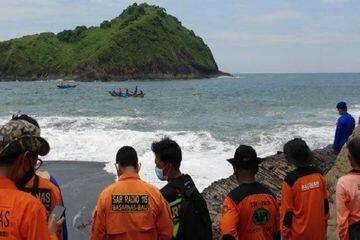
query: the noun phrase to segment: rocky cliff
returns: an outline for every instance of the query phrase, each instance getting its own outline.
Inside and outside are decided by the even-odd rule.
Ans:
[[[98,26],[93,27],[79,26],[72,30],[65,30],[57,34],[51,33],[43,33],[10,40],[0,43],[0,79],[12,80],[53,79],[61,78],[83,80],[101,80],[105,81],[126,79],[185,78],[200,78],[222,75],[208,46],[191,30],[186,29],[176,17],[167,14],[165,9],[156,6],[152,6],[144,3],[139,5],[135,3],[126,9],[117,17],[109,21],[104,21]]]
[[[216,181],[203,191],[203,195],[207,202],[213,223],[214,239],[219,239],[219,228],[218,224],[221,211],[221,205],[226,195],[233,189],[239,185],[233,177],[228,178]],[[273,156],[267,157],[259,169],[257,177],[258,180],[266,185],[280,198],[281,184],[286,174],[294,168],[287,164],[283,154],[278,154]],[[326,147],[326,148],[313,151],[315,159],[321,169],[326,173],[332,168],[336,157],[332,150],[331,146]]]

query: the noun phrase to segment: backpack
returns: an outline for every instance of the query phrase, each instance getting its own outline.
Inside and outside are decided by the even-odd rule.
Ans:
[[[184,175],[181,181],[174,181],[170,183],[170,186],[176,189],[180,193],[182,197],[182,201],[180,206],[179,223],[180,223],[179,228],[178,234],[174,240],[212,240],[212,224],[206,202],[194,184],[192,180],[189,175]]]

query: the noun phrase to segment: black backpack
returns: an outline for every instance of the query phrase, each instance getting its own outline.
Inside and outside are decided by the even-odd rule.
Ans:
[[[179,231],[176,238],[173,240],[212,240],[212,224],[206,202],[194,184],[192,180],[189,175],[184,175],[180,182],[178,179],[170,183],[170,186],[176,189],[182,196],[182,201],[180,206],[179,223]]]

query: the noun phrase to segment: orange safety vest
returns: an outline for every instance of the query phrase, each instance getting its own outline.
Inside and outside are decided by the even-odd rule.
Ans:
[[[48,229],[46,211],[44,207],[32,196],[17,189],[14,183],[10,180],[6,178],[0,177],[0,239],[13,239],[40,240],[59,239],[54,235],[50,236]]]
[[[170,240],[172,236],[172,221],[167,204],[160,191],[153,186],[141,180],[138,174],[134,173],[124,173],[119,179],[119,181],[109,186],[100,194],[97,205],[94,212],[93,221],[90,237],[91,240],[155,240]]]
[[[320,170],[314,167],[304,167],[302,168],[298,168],[287,175],[282,185],[282,191],[280,212],[281,220],[281,230],[283,238],[289,240],[321,240],[326,238],[327,222],[329,218],[329,206],[327,192],[326,182]]]
[[[229,239],[238,240],[242,239],[251,240],[273,240],[280,236],[279,233],[279,208],[275,197],[269,189],[260,183],[256,182],[251,183],[246,183],[242,184],[229,193],[224,201],[222,215],[220,222],[220,229],[223,239]]]

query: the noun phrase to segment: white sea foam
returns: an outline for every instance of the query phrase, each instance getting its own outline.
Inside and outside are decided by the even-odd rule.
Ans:
[[[37,117],[42,128],[42,134],[49,142],[51,146],[51,152],[44,159],[49,160],[70,160],[85,161],[106,162],[106,170],[115,174],[114,162],[116,153],[120,146],[128,145],[132,146],[137,150],[142,167],[141,174],[144,179],[160,187],[164,184],[156,178],[154,170],[154,157],[150,147],[152,142],[167,136],[178,142],[183,151],[182,171],[191,174],[201,191],[212,182],[218,179],[229,176],[232,172],[231,166],[226,163],[225,159],[232,157],[237,144],[231,144],[216,139],[209,132],[203,131],[198,132],[190,131],[167,131],[161,130],[151,131],[129,130],[128,126],[157,126],[161,128],[162,124],[159,120],[137,117],[54,117]],[[302,137],[307,141],[311,148],[317,148],[325,146],[331,142],[334,134],[335,122],[324,121],[323,125],[316,124],[312,125],[300,124],[283,125],[276,129],[271,129],[263,131],[250,130],[241,134],[241,143],[253,145],[261,157],[273,154],[282,149],[284,143],[294,137]],[[356,106],[353,113],[355,117],[360,116],[360,106]],[[0,117],[1,124],[9,118]]]

